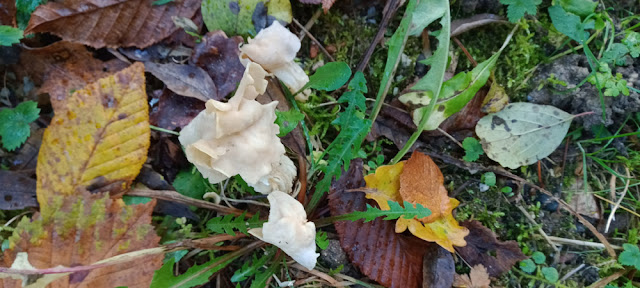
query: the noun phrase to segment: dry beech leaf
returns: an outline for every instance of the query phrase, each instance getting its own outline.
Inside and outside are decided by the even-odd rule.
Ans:
[[[205,103],[195,98],[186,98],[179,95],[168,89],[161,90],[157,90],[153,92],[153,98],[158,99],[157,105],[151,108],[150,119],[150,123],[155,126],[170,130],[174,130],[177,128],[182,128],[191,122],[193,118],[197,116],[199,112],[205,109]]]
[[[462,275],[456,274],[454,282],[452,287],[477,288],[488,288],[491,282],[488,274],[486,269],[483,265],[479,264],[472,267],[470,273]]]
[[[204,102],[210,99],[220,100],[217,94],[216,86],[210,76],[201,68],[196,66],[171,63],[165,63],[163,64],[151,62],[146,62],[145,67],[146,71],[152,74],[166,85],[168,89],[182,96],[195,98]]]
[[[9,240],[10,249],[5,250],[1,264],[6,267],[11,266],[19,252],[26,252],[31,265],[39,269],[53,268],[61,265],[67,267],[93,264],[101,260],[114,256],[143,249],[157,247],[160,239],[156,234],[151,223],[151,214],[156,201],[126,207],[121,200],[111,200],[107,193],[93,194],[86,191],[75,198],[57,196],[48,205],[54,213],[35,214],[32,221],[26,217],[21,220]],[[54,281],[49,287],[78,287],[109,288],[121,286],[130,287],[149,287],[155,270],[160,268],[164,254],[146,256],[127,262],[70,274]],[[6,279],[0,279],[0,287],[22,287],[21,280]]]
[[[378,218],[364,224],[362,220],[356,221],[340,221],[335,223],[335,227],[339,235],[342,248],[348,254],[351,261],[363,273],[372,279],[387,287],[402,288],[415,288],[422,287],[423,271],[423,257],[428,249],[442,249],[434,244],[425,242],[412,236],[395,233],[395,224],[391,221],[386,221]],[[349,169],[338,181],[333,184],[329,198],[329,205],[332,215],[340,215],[356,211],[362,211],[366,209],[367,200],[362,192],[348,192],[346,190],[360,188],[365,184],[363,177],[363,165],[361,159],[356,159],[349,165]]]
[[[503,242],[498,240],[496,234],[489,229],[485,227],[478,221],[473,220],[471,221],[464,221],[459,224],[469,229],[470,233],[465,239],[468,245],[464,247],[457,247],[456,250],[463,259],[470,265],[483,265],[487,270],[488,274],[492,277],[498,277],[503,273],[509,270],[516,263],[527,258],[521,251],[516,241],[509,241]]]
[[[19,78],[26,77],[30,77],[34,83],[36,87],[40,87],[38,92],[50,94],[50,100],[55,111],[60,108],[60,105],[64,106],[64,102],[70,91],[81,89],[87,84],[95,81],[100,78],[105,77],[127,67],[126,63],[116,59],[104,62],[94,57],[87,49],[84,45],[64,41],[60,41],[48,46],[29,50],[25,50],[21,53],[19,65],[14,66],[13,70],[18,73]]]
[[[147,47],[167,37],[179,28],[171,21],[173,16],[192,18],[200,7],[200,1],[194,0],[173,1],[162,5],[151,5],[155,0],[66,0],[57,2],[51,2],[40,6],[32,13],[29,24],[25,30],[25,34],[40,32],[48,32],[56,35],[68,41],[81,43],[95,48],[110,47],[114,48],[132,46],[143,48]]]
[[[109,190],[117,193],[128,186],[136,176],[146,159],[150,134],[147,99],[145,89],[144,68],[141,63],[137,63],[126,69],[89,85],[83,89],[76,91],[55,111],[55,115],[43,136],[43,143],[39,152],[36,172],[38,177],[37,193],[42,213],[47,213],[48,198],[55,196],[69,196],[86,187],[91,190]]]
[[[202,41],[195,46],[190,61],[207,71],[214,83],[217,89],[217,99],[222,99],[235,90],[243,75],[245,69],[238,57],[239,53],[238,45],[243,42],[242,37],[236,36],[228,38],[224,32],[220,31],[213,31],[207,33],[202,39]]]
[[[429,156],[415,151],[408,161],[389,166],[380,166],[374,174],[366,175],[365,180],[368,188],[376,189],[367,193],[367,197],[376,201],[381,209],[386,210],[390,209],[386,201],[391,200],[398,202],[408,201],[414,204],[419,203],[431,210],[432,215],[422,219],[409,219],[399,218],[396,223],[396,232],[401,233],[408,229],[414,235],[426,241],[435,242],[450,252],[454,252],[453,246],[462,246],[466,245],[464,238],[469,232],[466,228],[459,226],[452,214],[454,208],[458,206],[459,201],[453,198],[449,198],[443,184],[444,179],[439,169]]]

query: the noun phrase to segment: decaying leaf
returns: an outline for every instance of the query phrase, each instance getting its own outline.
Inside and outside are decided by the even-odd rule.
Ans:
[[[48,213],[48,199],[55,196],[71,195],[86,187],[91,190],[118,192],[127,187],[136,176],[146,159],[149,143],[148,104],[145,90],[144,67],[140,62],[113,75],[99,80],[74,93],[55,110],[55,115],[43,136],[43,143],[38,156],[37,174],[38,178],[38,201],[44,214]]]
[[[489,158],[500,163],[504,167],[515,169],[521,166],[530,165],[549,155],[559,146],[567,132],[574,116],[552,106],[521,102],[507,105],[504,109],[494,114],[487,115],[480,120],[476,127],[476,132],[482,141],[483,148]]]
[[[288,87],[293,94],[301,89],[309,82],[309,78],[302,68],[294,62],[297,53],[300,49],[301,43],[297,36],[292,33],[286,28],[276,21],[272,25],[258,33],[254,39],[248,38],[248,44],[243,45],[240,49],[242,59],[245,66],[247,61],[252,61],[260,65],[268,72],[272,73]],[[305,101],[309,97],[310,91],[308,89],[295,96],[298,101]]]
[[[7,0],[3,1],[0,1],[0,25],[16,26],[16,2],[11,0]]]
[[[435,242],[452,253],[454,250],[453,246],[462,246],[466,245],[464,238],[469,232],[466,228],[460,227],[452,214],[454,208],[458,206],[459,201],[453,198],[449,198],[443,184],[444,178],[438,167],[428,156],[418,152],[414,152],[408,161],[389,166],[380,166],[375,173],[366,176],[367,188],[373,188],[376,192],[368,192],[366,197],[376,201],[381,209],[386,210],[390,209],[386,201],[391,200],[398,202],[407,201],[415,204],[419,203],[431,210],[431,216],[420,219],[398,219],[396,223],[396,232],[400,233],[408,229],[414,235],[426,241]]]
[[[160,239],[156,234],[151,223],[151,214],[155,201],[140,205],[126,206],[119,200],[111,200],[107,193],[92,194],[85,192],[76,194],[74,198],[58,195],[47,205],[52,213],[36,214],[33,219],[23,218],[18,225],[9,240],[10,249],[5,251],[2,260],[5,267],[12,266],[19,252],[27,252],[30,264],[39,269],[53,268],[61,265],[67,267],[93,264],[101,260],[114,256],[147,248],[157,247]],[[53,287],[103,287],[108,288],[121,286],[136,287],[149,287],[155,270],[161,267],[164,255],[156,254],[138,258],[132,261],[102,267],[87,271],[77,272],[53,281]],[[21,287],[21,281],[4,278],[2,283],[4,287]]]
[[[292,21],[292,14],[290,0],[272,0],[268,1],[258,0],[202,0],[202,11],[203,19],[207,27],[210,31],[221,30],[230,35],[254,35],[262,29],[267,27],[277,20],[289,23]]]
[[[267,196],[270,203],[270,209],[268,222],[264,223],[262,228],[250,229],[249,233],[266,242],[277,246],[299,263],[311,271],[315,267],[317,258],[319,254],[315,253],[316,247],[315,239],[316,237],[315,223],[307,221],[307,216],[303,206],[300,202],[288,194],[278,191],[274,191]]]
[[[280,181],[275,180],[276,173],[291,171],[290,167],[294,165],[288,157],[281,157],[285,152],[284,147],[277,136],[279,128],[274,123],[276,117],[275,113],[276,101],[263,105],[254,100],[258,95],[265,92],[267,84],[265,79],[266,71],[259,65],[251,62],[247,65],[245,73],[234,96],[226,103],[210,100],[206,104],[206,109],[196,116],[190,124],[184,127],[179,138],[181,144],[185,146],[186,156],[211,183],[218,183],[234,175],[239,175],[259,192],[268,193],[274,190],[279,190],[287,193],[291,192],[292,183],[287,183],[287,187],[273,186],[272,184]],[[293,179],[294,175],[285,179]]]
[[[157,90],[153,92],[153,98],[158,100],[156,106],[151,107],[150,119],[150,123],[155,126],[170,130],[174,130],[177,128],[182,128],[191,122],[205,107],[204,102],[194,98],[186,98],[179,95],[168,89],[164,89],[162,90]]]
[[[431,243],[427,243],[412,236],[395,233],[394,223],[378,218],[364,224],[362,220],[356,221],[344,221],[336,222],[335,226],[339,236],[342,249],[346,251],[353,264],[358,267],[360,271],[372,279],[387,287],[400,288],[417,288],[423,286],[423,257],[428,250],[443,248]],[[356,211],[362,211],[366,209],[367,200],[362,192],[347,192],[346,190],[362,187],[365,183],[363,177],[363,165],[361,159],[356,159],[351,162],[348,171],[333,184],[329,199],[329,204],[332,215],[340,215]],[[439,273],[436,271],[425,271],[426,274]],[[437,259],[427,259],[434,265]],[[446,284],[438,287],[451,287]],[[383,246],[387,249],[379,249]]]
[[[492,277],[498,277],[503,273],[509,270],[516,263],[527,258],[521,251],[516,241],[510,241],[502,242],[497,239],[497,235],[489,229],[485,227],[478,221],[474,220],[470,221],[464,221],[459,224],[469,229],[470,233],[465,239],[467,241],[467,245],[463,247],[456,247],[456,250],[459,254],[468,264],[473,266],[478,265],[483,265],[487,270],[488,274]]]
[[[2,170],[0,170],[0,199],[5,200],[0,202],[0,210],[13,210],[22,209],[28,207],[37,207],[38,205],[36,198],[36,181],[17,172]]]
[[[110,47],[135,46],[141,48],[147,47],[163,39],[179,29],[173,22],[171,17],[176,16],[192,18],[200,6],[198,0],[172,1],[163,5],[153,5],[154,0],[67,0],[60,2],[50,2],[37,8],[33,13],[24,34],[40,32],[50,32],[68,41],[81,43],[95,48]]]
[[[210,99],[221,100],[218,96],[216,87],[212,79],[202,68],[195,66],[172,63],[166,63],[162,64],[151,62],[145,62],[145,69],[163,82],[169,89],[182,96],[195,98],[205,102]]]
[[[592,188],[588,184],[585,190],[583,187],[584,183],[585,182],[577,180],[573,180],[569,188],[567,189],[572,196],[568,203],[576,212],[594,219],[600,219],[601,215],[601,210],[594,196]]]
[[[477,288],[488,288],[491,282],[488,275],[485,267],[481,264],[472,267],[470,273],[462,275],[456,274],[454,282],[452,287]]]
[[[505,106],[509,104],[509,97],[506,93],[505,89],[501,85],[494,81],[491,85],[491,87],[488,92],[482,103],[481,111],[484,113],[496,113],[502,110]]]
[[[242,37],[237,36],[229,38],[223,31],[213,31],[207,33],[202,39],[202,41],[195,46],[190,61],[207,71],[214,83],[217,90],[217,99],[222,99],[235,90],[242,77],[245,69],[238,57],[239,53],[238,45],[243,42]]]
[[[20,59],[19,66],[14,66],[14,70],[20,78],[25,77],[29,77],[34,83],[36,87],[40,87],[38,92],[50,94],[50,100],[55,111],[63,107],[66,97],[70,95],[72,91],[80,89],[89,83],[93,82],[100,78],[105,77],[127,67],[126,63],[116,59],[104,62],[93,57],[92,53],[87,50],[84,45],[64,41],[60,41],[51,45],[41,48],[32,49],[23,51],[20,55]]]

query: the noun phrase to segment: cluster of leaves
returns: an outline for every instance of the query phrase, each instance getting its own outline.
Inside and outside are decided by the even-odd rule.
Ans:
[[[553,267],[540,266],[545,264],[546,260],[546,256],[541,252],[537,251],[532,254],[531,259],[527,259],[519,263],[520,269],[525,272],[530,274],[536,272],[537,269],[539,269],[538,273],[542,274],[544,278],[551,283],[556,283],[559,279],[559,275],[557,270]]]

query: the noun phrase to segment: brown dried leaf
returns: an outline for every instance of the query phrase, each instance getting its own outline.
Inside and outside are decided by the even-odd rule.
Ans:
[[[444,185],[444,178],[442,173],[439,168],[430,157],[418,152],[414,152],[411,157],[407,160],[405,166],[400,175],[400,185],[399,192],[403,201],[408,201],[414,204],[419,203],[426,207],[431,211],[431,215],[418,220],[424,223],[429,223],[439,218],[445,217],[446,213],[452,211],[450,199],[447,191]]]
[[[453,287],[478,288],[488,288],[491,282],[487,273],[486,269],[483,265],[479,264],[472,267],[470,273],[462,275],[456,274],[454,279]]]
[[[34,82],[35,86],[40,86],[39,92],[50,94],[51,103],[55,110],[61,108],[70,91],[80,89],[89,83],[125,68],[128,64],[116,59],[105,62],[95,58],[83,45],[64,41],[60,41],[46,47],[28,50],[24,50],[20,56],[20,63],[14,66],[13,70],[17,72],[20,78],[27,76]]]
[[[489,229],[485,227],[477,220],[461,222],[461,225],[468,228],[470,233],[465,239],[468,244],[464,247],[456,247],[456,250],[465,261],[471,265],[483,265],[487,270],[488,274],[492,277],[497,277],[509,270],[516,263],[527,258],[521,251],[516,241],[508,241],[504,242],[497,239],[497,235]]]
[[[151,62],[145,62],[145,70],[151,73],[165,84],[167,88],[181,96],[191,97],[205,102],[210,99],[221,100],[217,95],[217,89],[210,76],[200,67],[189,65],[184,65],[173,63],[167,63],[163,64]]]
[[[5,251],[2,261],[3,266],[8,267],[13,263],[18,252],[27,252],[29,261],[37,269],[52,268],[61,265],[67,267],[93,264],[101,260],[114,256],[143,249],[157,247],[160,239],[156,234],[151,223],[151,213],[156,201],[139,205],[125,206],[121,200],[110,200],[108,194],[91,194],[85,191],[79,198],[71,198],[59,196],[48,205],[57,212],[49,214],[36,214],[33,221],[25,217],[18,225],[10,241],[10,249]],[[129,262],[111,265],[87,271],[76,272],[56,280],[50,287],[76,287],[109,288],[121,286],[130,287],[149,287],[155,270],[160,268],[164,254],[143,256]],[[22,287],[20,280],[4,279],[0,283],[0,287]]]
[[[209,32],[203,37],[201,42],[195,46],[193,53],[191,57],[191,62],[201,67],[208,72],[216,86],[219,99],[222,99],[235,90],[243,75],[245,69],[239,59],[239,53],[238,45],[243,42],[242,37],[238,36],[228,38],[224,32],[220,31]]]
[[[13,210],[22,209],[28,207],[37,207],[38,205],[36,198],[36,181],[19,173],[11,171],[0,170],[0,199],[4,199],[0,203],[0,210]]]
[[[428,251],[444,250],[434,243],[427,243],[413,236],[395,233],[395,221],[385,221],[379,218],[364,224],[362,220],[356,221],[344,221],[336,222],[335,226],[340,238],[342,248],[346,251],[354,265],[370,278],[387,287],[407,288],[422,287],[423,283],[423,257]],[[345,190],[363,187],[364,183],[361,158],[352,162],[349,169],[332,187],[332,192],[329,196],[329,204],[332,215],[339,215],[357,211],[364,211],[367,203],[363,192],[349,192]],[[450,280],[437,281],[433,276],[442,273],[450,273],[447,269],[453,269],[446,260],[428,259],[432,264],[424,266],[436,270],[426,272],[427,278],[436,283],[442,284],[442,286],[434,285],[429,287],[450,287],[453,280],[452,275]],[[429,253],[433,255],[443,255],[443,253]]]
[[[188,98],[182,97],[167,89],[154,91],[154,98],[158,99],[157,106],[152,107],[152,110],[150,114],[150,123],[155,126],[170,130],[174,130],[177,128],[182,128],[188,124],[201,111],[205,109],[205,103],[195,98]]]
[[[50,2],[37,8],[32,14],[29,24],[25,30],[25,34],[40,32],[50,32],[68,41],[81,43],[95,48],[110,47],[115,48],[120,47],[135,46],[141,48],[147,47],[167,37],[180,28],[174,25],[171,17],[176,16],[191,18],[200,7],[200,1],[192,0],[172,1],[163,5],[151,5],[155,0],[65,0],[60,2]]]
[[[16,26],[16,1],[14,0],[0,0],[0,25]]]
[[[481,88],[471,100],[463,108],[463,109],[447,118],[444,122],[440,124],[439,128],[449,133],[462,130],[473,130],[480,119],[486,115],[481,109],[483,105],[483,100],[487,97],[488,88]]]

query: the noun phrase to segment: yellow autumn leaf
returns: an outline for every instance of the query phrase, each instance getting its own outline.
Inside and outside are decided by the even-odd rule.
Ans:
[[[367,191],[366,197],[377,202],[382,210],[389,210],[388,199],[401,203],[407,201],[416,204],[421,204],[432,211],[432,215],[422,219],[409,219],[399,218],[396,223],[395,233],[401,233],[408,229],[415,236],[429,242],[435,242],[450,252],[454,252],[453,246],[465,246],[466,242],[463,238],[470,233],[465,227],[461,227],[452,215],[453,209],[459,205],[459,201],[453,198],[449,198],[443,184],[443,177],[440,171],[429,157],[418,152],[414,152],[411,159],[396,164],[379,167],[374,174],[367,175],[365,179]]]
[[[141,63],[137,63],[117,73],[88,85],[84,89],[76,91],[70,96],[55,111],[55,116],[44,134],[37,161],[37,198],[44,215],[50,200],[56,196],[79,195],[85,188],[102,191],[119,192],[130,184],[139,172],[146,159],[150,135],[147,99],[145,90],[144,67]]]

